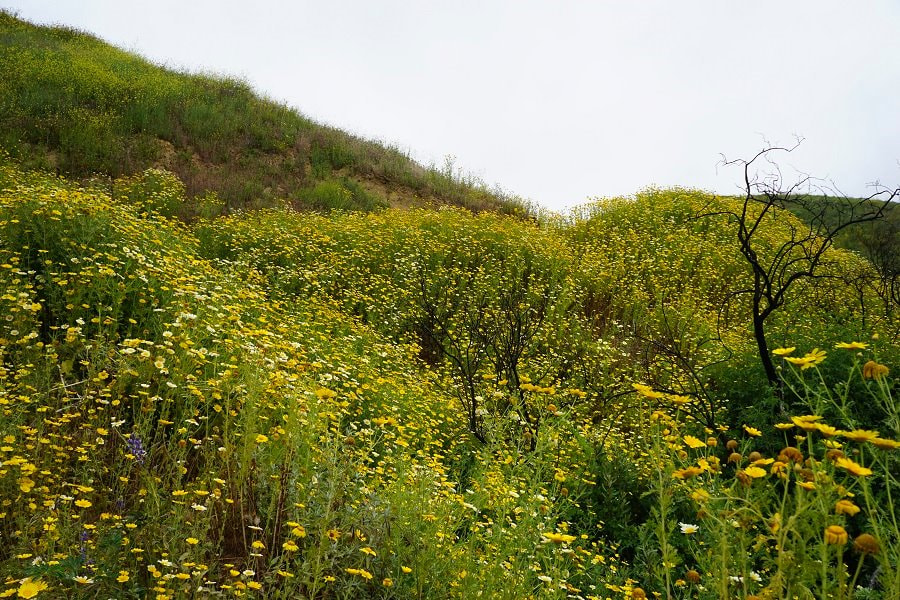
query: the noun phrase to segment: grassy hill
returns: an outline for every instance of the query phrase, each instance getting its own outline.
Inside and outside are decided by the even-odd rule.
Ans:
[[[270,206],[281,198],[302,209],[372,210],[390,205],[450,205],[515,214],[525,213],[525,203],[447,168],[425,168],[394,148],[315,123],[292,109],[258,96],[244,82],[205,75],[178,73],[153,64],[136,55],[116,48],[90,35],[69,28],[35,26],[0,11],[0,145],[27,166],[57,171],[79,179],[97,175],[115,177],[136,173],[155,165],[174,172],[184,182],[191,197],[214,191],[229,207]]]
[[[759,363],[746,288],[754,278],[736,244],[735,200],[688,189],[648,189],[629,197],[598,200],[565,219],[523,219],[517,206],[446,174],[421,169],[391,150],[313,124],[231,82],[167,72],[78,32],[32,26],[4,15],[2,117],[9,150],[0,152],[0,597],[43,598],[539,599],[900,598],[900,537],[894,500],[900,493],[899,318],[878,268],[858,253],[831,247],[817,260],[817,277],[799,280],[765,326],[783,386],[770,386]],[[805,226],[796,214],[773,209],[753,239],[755,256],[765,264]],[[820,243],[812,238],[787,255],[788,278]],[[431,197],[443,206],[415,206]]]

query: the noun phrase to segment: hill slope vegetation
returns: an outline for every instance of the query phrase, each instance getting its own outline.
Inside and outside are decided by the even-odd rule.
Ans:
[[[740,305],[720,316],[729,281],[746,277],[725,222],[696,220],[692,212],[714,200],[691,190],[656,191],[598,204],[581,221],[559,228],[455,209],[316,216],[281,208],[196,220],[188,227],[162,213],[188,201],[177,179],[154,172],[116,182],[117,196],[7,164],[0,175],[0,275],[4,320],[0,325],[1,569],[13,594],[45,587],[57,596],[182,597],[211,594],[270,597],[640,597],[642,590],[702,591],[685,576],[729,587],[734,572],[753,572],[746,594],[765,589],[831,589],[846,566],[831,564],[824,578],[780,562],[777,543],[804,560],[816,560],[826,526],[871,533],[884,550],[872,560],[856,559],[865,574],[896,559],[898,543],[882,494],[896,492],[898,413],[884,365],[897,355],[891,315],[869,314],[871,330],[863,330],[848,289],[831,277],[802,290],[772,330],[775,341],[810,351],[783,365],[793,393],[778,400],[767,390]],[[810,457],[835,451],[834,435],[849,445],[870,442],[853,463],[811,462],[808,471],[778,471],[800,452],[774,423],[786,421],[804,440]],[[870,504],[853,521],[830,508],[851,490]],[[871,268],[854,255],[832,250],[831,270]],[[872,337],[873,330],[885,337],[828,355],[812,348]],[[791,515],[791,544],[764,523]],[[671,531],[680,522],[700,524],[700,535]],[[659,555],[678,562],[678,577],[658,565]],[[756,537],[727,524],[740,513]],[[865,487],[864,468],[878,473],[879,489]],[[693,542],[701,540],[728,553],[701,553]],[[813,413],[829,418],[824,422],[789,419]]]
[[[900,493],[900,411],[896,402],[900,328],[887,270],[852,251],[828,247],[812,276],[797,282],[765,328],[782,384],[771,386],[761,367],[745,290],[753,280],[727,212],[741,209],[739,201],[688,189],[647,189],[631,197],[597,200],[566,218],[523,219],[513,204],[445,174],[420,169],[395,152],[315,125],[231,82],[168,72],[75,31],[31,26],[4,14],[1,92],[6,152],[0,161],[0,598],[573,598],[900,598],[900,536],[894,500]],[[796,214],[772,209],[753,240],[757,258],[766,263],[805,227]],[[353,196],[353,185],[372,194],[388,188],[439,200],[446,206],[393,208]],[[794,245],[786,259],[801,262],[821,239]]]
[[[287,200],[297,208],[317,209],[372,210],[392,204],[449,204],[476,210],[525,213],[525,203],[455,171],[452,164],[426,169],[395,148],[361,138],[316,123],[285,106],[259,97],[244,82],[205,75],[176,73],[111,46],[90,35],[63,27],[38,27],[0,11],[0,144],[24,164],[81,178],[96,175],[117,177],[160,166],[179,175],[191,197],[214,192],[231,208],[272,205],[278,200]]]

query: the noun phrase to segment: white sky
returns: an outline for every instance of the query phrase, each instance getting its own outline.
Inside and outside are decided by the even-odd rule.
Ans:
[[[227,0],[0,0],[0,5],[33,22],[69,24],[170,67],[243,77],[262,94],[291,105],[315,120],[398,145],[421,162],[443,164],[445,155],[455,155],[457,167],[555,210],[584,202],[588,197],[629,194],[649,185],[681,185],[731,193],[740,179],[736,170],[716,169],[720,152],[732,157],[753,155],[764,142],[791,144],[795,133],[806,140],[783,164],[835,181],[847,194],[863,194],[872,180],[895,185],[900,181],[900,8],[898,1],[768,0],[741,3],[718,0],[522,1],[355,0],[238,2]]]

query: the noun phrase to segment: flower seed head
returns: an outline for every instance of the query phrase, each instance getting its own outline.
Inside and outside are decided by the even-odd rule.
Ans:
[[[853,546],[856,551],[862,554],[877,554],[879,550],[879,545],[877,539],[869,533],[862,533],[853,541]]]

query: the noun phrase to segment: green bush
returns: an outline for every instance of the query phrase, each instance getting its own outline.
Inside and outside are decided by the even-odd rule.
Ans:
[[[329,179],[316,183],[313,187],[298,191],[298,198],[303,205],[317,210],[366,211],[371,211],[388,207],[387,203],[373,194],[369,193],[361,185],[350,179],[345,177],[338,179]]]
[[[113,194],[116,199],[127,203],[143,211],[147,211],[168,217],[180,216],[184,213],[186,189],[184,185],[176,175],[163,169],[151,168],[138,175],[117,179],[114,185]]]

